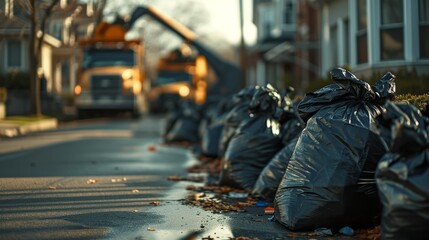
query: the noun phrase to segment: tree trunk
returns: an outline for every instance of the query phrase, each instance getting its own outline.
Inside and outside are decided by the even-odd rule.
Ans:
[[[31,10],[31,19],[29,46],[29,54],[30,58],[29,60],[30,64],[29,68],[30,78],[31,104],[31,113],[36,116],[41,116],[42,114],[41,110],[40,97],[40,83],[37,72],[38,68],[39,58],[38,60],[37,48],[38,44],[37,39],[37,28],[38,8],[36,0],[30,0]]]

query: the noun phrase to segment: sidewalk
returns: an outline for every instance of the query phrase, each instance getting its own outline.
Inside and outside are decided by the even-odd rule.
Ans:
[[[0,119],[0,137],[13,137],[26,134],[32,132],[48,130],[57,128],[58,122],[56,118],[38,118],[23,116],[18,116],[14,117],[10,117],[5,119]]]

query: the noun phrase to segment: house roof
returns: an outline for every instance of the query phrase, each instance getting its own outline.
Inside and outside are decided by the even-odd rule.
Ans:
[[[29,29],[30,25],[24,21],[16,17],[10,18],[11,17],[6,17],[4,14],[0,13],[0,37],[9,36],[9,37],[14,36],[16,36],[21,37],[21,36],[29,34]],[[48,34],[45,34],[44,38],[44,42],[49,45],[53,47],[57,48],[61,46],[61,41],[52,36]]]
[[[4,15],[5,14],[0,13],[0,35],[19,35],[28,34],[29,29],[30,25],[24,21],[16,17],[11,18]]]

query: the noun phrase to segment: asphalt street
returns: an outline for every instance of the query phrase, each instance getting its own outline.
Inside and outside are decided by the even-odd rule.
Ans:
[[[261,239],[286,239],[287,232],[278,224],[268,221],[261,208],[249,208],[247,213],[214,213],[192,205],[184,204],[183,200],[189,192],[185,189],[190,183],[185,181],[167,181],[168,176],[190,176],[185,169],[198,161],[188,148],[167,146],[162,144],[161,131],[164,121],[162,117],[147,116],[139,120],[127,119],[105,119],[90,121],[67,123],[55,131],[41,132],[10,139],[0,139],[0,239],[232,239],[242,236]],[[205,183],[192,183],[193,185],[200,186]]]

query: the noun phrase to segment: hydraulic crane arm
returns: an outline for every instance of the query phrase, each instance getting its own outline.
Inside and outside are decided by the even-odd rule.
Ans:
[[[217,55],[211,51],[196,39],[196,34],[185,26],[171,18],[163,14],[153,6],[139,6],[133,12],[130,19],[125,24],[126,29],[130,30],[136,21],[143,16],[148,15],[155,20],[182,38],[188,43],[196,48],[198,52],[206,57],[208,63],[212,68],[216,74],[218,79],[217,83],[209,90],[209,97],[216,97],[213,95],[229,95],[237,92],[244,86],[243,75],[240,69],[236,66],[222,59]]]

